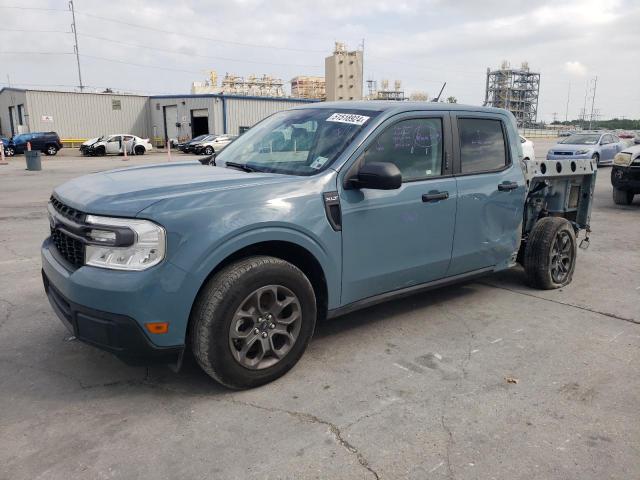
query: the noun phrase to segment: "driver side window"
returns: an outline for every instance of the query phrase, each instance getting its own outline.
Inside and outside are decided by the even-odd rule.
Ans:
[[[441,118],[421,118],[404,120],[388,127],[369,145],[363,154],[363,163],[382,162],[389,162],[395,164],[401,172],[403,182],[420,180],[442,175],[443,142],[442,123]]]

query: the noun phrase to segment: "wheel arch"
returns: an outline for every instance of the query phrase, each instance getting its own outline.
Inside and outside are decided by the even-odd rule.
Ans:
[[[270,256],[284,260],[294,265],[304,273],[311,283],[316,296],[317,311],[319,320],[326,318],[329,299],[329,285],[325,270],[316,256],[307,248],[295,242],[288,240],[263,240],[239,247],[225,255],[223,259],[210,269],[208,273],[200,283],[198,290],[191,303],[190,312],[185,334],[190,336],[193,309],[198,299],[209,280],[220,271],[234,262],[251,256],[262,255]],[[188,338],[184,342],[188,345]]]

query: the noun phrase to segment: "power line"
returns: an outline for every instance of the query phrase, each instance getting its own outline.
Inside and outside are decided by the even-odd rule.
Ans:
[[[74,55],[74,53],[70,52],[45,52],[25,51],[2,51],[0,54],[11,55],[31,55],[29,54],[36,55]]]
[[[36,7],[13,6],[0,6],[0,9],[7,9],[26,10],[47,11],[54,11],[67,12],[67,10],[63,9],[56,8]]]
[[[179,69],[161,66],[141,64],[139,63],[129,62],[121,60],[97,56],[82,54],[81,57],[94,59],[116,63],[135,66],[140,67],[163,70],[180,72],[187,73],[194,73],[201,74],[202,71]]]
[[[49,30],[27,29],[21,29],[3,28],[0,32],[0,33],[7,32],[18,32],[39,33],[57,33],[68,34],[72,33],[71,31],[57,30]]]
[[[199,35],[191,34],[149,26],[124,21],[121,19],[115,19],[78,11],[77,13],[85,16],[136,28],[144,29],[161,33],[174,35],[226,44],[247,47],[269,49],[318,53],[326,53],[326,50],[314,50],[286,47],[282,47],[259,44],[246,43]]]
[[[250,60],[206,55],[196,54],[189,54],[190,57],[195,57],[233,62],[259,64],[279,66],[287,66],[313,68],[319,68],[319,65],[299,64],[278,63],[261,61],[254,61]],[[146,45],[124,42],[90,34],[79,33],[78,35],[82,37],[90,38],[126,46],[137,48],[146,49],[185,56],[184,52],[180,52],[173,50],[165,49]]]

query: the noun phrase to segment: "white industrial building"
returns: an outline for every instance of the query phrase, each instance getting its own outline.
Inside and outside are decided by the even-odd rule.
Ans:
[[[0,131],[3,136],[10,137],[18,133],[45,131],[56,131],[63,140],[79,140],[112,133],[131,133],[164,144],[167,139],[187,139],[202,134],[239,134],[274,112],[315,101],[306,99],[214,94],[145,96],[104,93],[85,93],[3,88],[0,92]]]

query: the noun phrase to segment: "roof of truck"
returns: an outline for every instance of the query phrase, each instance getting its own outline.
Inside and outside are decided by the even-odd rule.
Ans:
[[[361,101],[346,101],[322,102],[306,105],[293,107],[297,109],[322,108],[347,110],[351,109],[356,110],[366,110],[383,112],[391,112],[398,113],[406,111],[424,110],[443,111],[473,111],[505,114],[506,110],[499,108],[448,103],[417,101],[390,101],[365,100]]]

